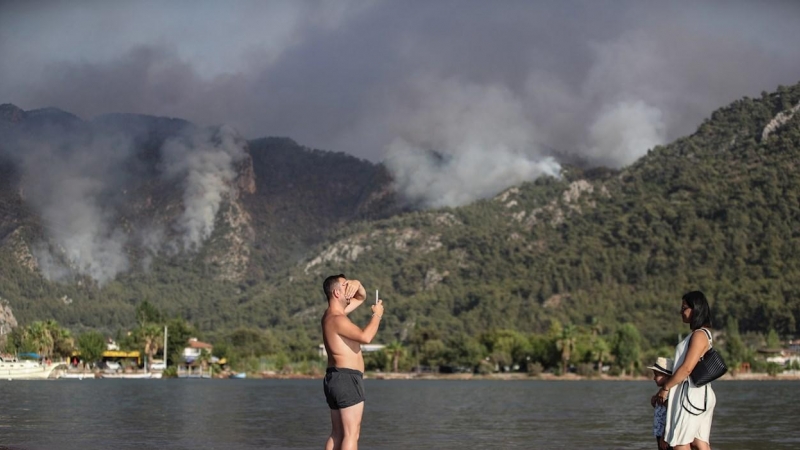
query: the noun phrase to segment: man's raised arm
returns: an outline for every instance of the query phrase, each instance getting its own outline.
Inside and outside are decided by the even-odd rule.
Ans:
[[[352,300],[345,308],[345,314],[348,314],[361,305],[366,298],[366,291],[362,284],[357,280],[347,280],[344,286],[345,292],[344,297]]]
[[[335,321],[335,329],[336,333],[344,337],[362,344],[369,344],[377,333],[382,316],[384,312],[384,308],[382,304],[382,300],[378,300],[376,304],[371,307],[373,314],[370,321],[363,330],[358,327],[345,316],[339,316]]]

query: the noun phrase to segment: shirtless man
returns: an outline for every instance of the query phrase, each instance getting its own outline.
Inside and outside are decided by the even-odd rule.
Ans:
[[[376,304],[371,307],[373,313],[369,324],[362,330],[349,320],[347,314],[362,304],[366,298],[365,289],[358,280],[347,280],[344,274],[328,277],[323,284],[323,289],[328,300],[329,305],[322,318],[323,342],[328,355],[328,365],[324,382],[324,391],[331,415],[332,430],[326,444],[326,450],[348,450],[357,449],[365,398],[363,384],[364,359],[359,345],[370,343],[377,333],[384,310],[381,300],[376,300]]]

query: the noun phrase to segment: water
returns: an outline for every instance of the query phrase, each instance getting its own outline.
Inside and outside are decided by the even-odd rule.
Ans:
[[[98,380],[4,381],[0,381],[0,449],[29,450],[113,449],[321,449],[329,431],[329,414],[322,393],[321,380]],[[651,437],[652,411],[648,398],[657,390],[652,382],[573,381],[507,381],[366,380],[367,402],[360,443],[363,449],[460,448],[493,449],[656,449],[655,440]],[[800,449],[800,425],[796,419],[799,382],[728,381],[713,383],[718,399],[711,439],[714,450]]]

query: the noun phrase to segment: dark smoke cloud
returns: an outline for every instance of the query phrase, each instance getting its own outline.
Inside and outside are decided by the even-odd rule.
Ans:
[[[85,117],[117,111],[182,117],[200,124],[230,123],[250,138],[272,135],[289,136],[308,146],[347,152],[376,161],[386,160],[403,192],[427,205],[459,205],[540,175],[559,172],[557,160],[618,167],[631,163],[649,148],[689,133],[713,110],[738,98],[800,81],[800,29],[796,26],[800,5],[795,2],[599,2],[447,1],[425,2],[238,2],[224,9],[215,3],[171,2],[166,7],[154,2],[79,2],[4,5],[0,21],[0,52],[14,63],[0,67],[0,98],[26,108],[55,105]],[[430,159],[431,150],[445,157]]]

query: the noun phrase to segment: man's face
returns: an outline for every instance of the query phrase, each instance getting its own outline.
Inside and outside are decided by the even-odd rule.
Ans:
[[[345,295],[345,289],[347,280],[344,278],[339,278],[339,285],[337,289],[339,297],[344,298],[345,302],[347,306],[348,305],[350,304],[350,299],[344,297]]]

